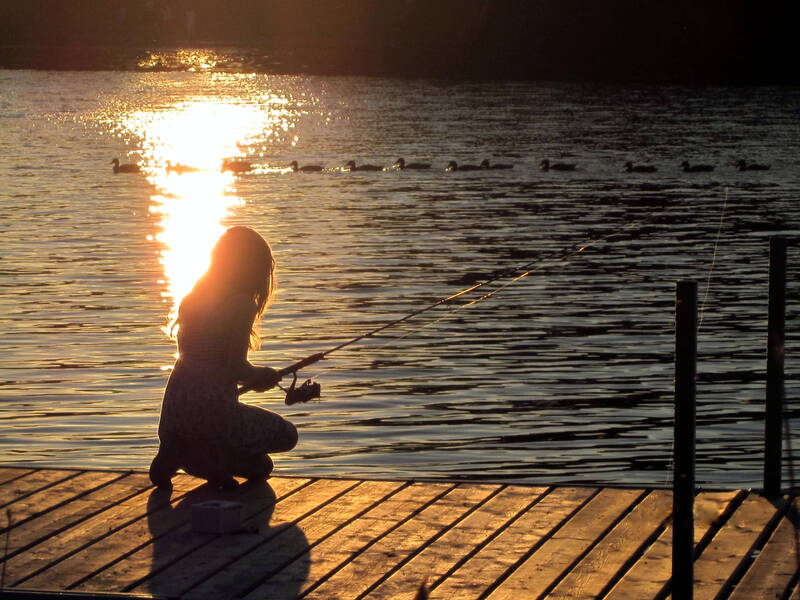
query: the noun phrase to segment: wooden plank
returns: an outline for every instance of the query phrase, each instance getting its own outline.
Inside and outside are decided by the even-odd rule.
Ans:
[[[695,578],[694,593],[694,600],[714,599],[727,584],[751,550],[753,545],[762,533],[769,522],[785,502],[780,502],[778,508],[764,498],[755,494],[749,494],[740,506],[713,539],[709,545],[695,562],[694,569]]]
[[[196,487],[186,494],[155,510],[150,511],[108,535],[101,538],[26,582],[21,587],[45,589],[72,589],[77,587],[85,580],[108,568],[142,547],[148,547],[147,552],[152,552],[150,545],[152,541],[186,524],[191,519],[191,504],[208,500],[246,500],[250,495],[259,496],[259,488],[250,488],[246,490],[217,491],[200,484],[201,480],[194,479],[192,483]],[[280,480],[276,483],[270,480],[273,486],[279,487],[284,483],[292,488],[298,486],[298,480]],[[104,579],[108,586],[102,591],[118,591],[123,585]],[[147,499],[160,502],[165,493],[155,489]],[[91,585],[90,589],[102,589]]]
[[[654,491],[635,507],[577,566],[553,589],[548,598],[567,598],[577,600],[591,600],[600,596],[601,592],[609,585],[614,577],[648,539],[656,533],[672,511],[672,494],[665,491]]]
[[[13,480],[26,475],[33,472],[33,469],[26,468],[8,467],[2,467],[0,470],[0,485],[2,485]]]
[[[614,586],[604,600],[639,600],[656,597],[668,582],[671,576],[672,536],[672,528],[669,524],[666,529]],[[717,492],[713,493],[701,493],[696,497],[694,514],[695,522],[695,545],[703,538],[710,529],[716,525],[721,515],[726,512],[730,503],[738,496],[740,492]]]
[[[548,489],[519,486],[511,486],[504,489],[426,548],[380,585],[369,593],[369,599],[413,600],[422,581],[426,581],[432,585],[444,579],[455,566],[488,541],[492,535],[506,526]]]
[[[537,597],[562,575],[564,571],[585,551],[602,536],[604,531],[643,494],[641,490],[620,490],[604,489],[559,529],[539,548],[518,567],[487,597],[493,600],[512,600],[524,597]]]
[[[768,541],[742,579],[735,588],[729,600],[748,600],[762,598],[782,598],[789,587],[797,573],[798,565],[798,557],[796,553],[795,526],[790,519],[784,516]]]
[[[140,493],[151,486],[147,474],[138,473],[128,475],[99,488],[17,526],[11,531],[7,556],[11,556],[81,521],[88,519],[135,494]]]
[[[465,485],[454,488],[416,515],[368,547],[334,574],[321,585],[307,594],[305,598],[330,600],[339,598],[349,600],[358,597],[387,575],[394,566],[400,564],[441,533],[449,528],[476,505],[495,492],[499,486],[487,485]]]
[[[231,539],[229,535],[221,537],[174,564],[156,577],[133,589],[134,593],[150,593],[162,595],[185,595],[192,587],[196,588],[192,595],[196,597],[218,598],[239,596],[258,584],[260,580],[307,552],[311,546],[351,519],[355,517],[402,486],[400,482],[373,481],[361,483],[309,515],[308,510],[320,505],[325,498],[306,498],[304,508],[294,497],[288,501],[292,506],[280,508],[275,523],[262,523],[257,533]]]
[[[259,585],[245,597],[250,600],[262,600],[266,598],[297,598],[345,564],[366,547],[409,518],[427,504],[455,487],[449,484],[431,484],[415,483],[401,490],[379,504],[359,518],[333,534]],[[204,588],[199,588],[189,593],[187,597],[203,598]]]
[[[789,600],[800,600],[800,582],[798,582],[795,586],[794,590],[789,598]]]
[[[21,523],[89,492],[121,476],[121,473],[97,471],[93,472],[84,472],[21,498],[8,507],[12,512],[14,528],[10,537],[16,538],[16,531]],[[0,533],[6,532],[7,527],[1,527]]]
[[[0,486],[0,508],[10,505],[24,497],[66,479],[77,475],[80,471],[72,470],[39,470],[12,481],[7,485]],[[13,514],[14,507],[10,506]]]
[[[502,532],[440,584],[433,586],[432,596],[439,598],[475,599],[481,597],[492,584],[598,491],[595,488],[557,488],[507,526]]]
[[[48,582],[45,569],[51,569],[66,557],[136,520],[144,517],[149,512],[161,509],[172,501],[176,501],[199,484],[198,480],[187,475],[178,475],[173,481],[174,488],[172,494],[163,492],[150,488],[150,493],[140,493],[74,526],[55,534],[27,551],[11,558],[7,564],[7,580],[16,586],[34,589],[52,589]]]

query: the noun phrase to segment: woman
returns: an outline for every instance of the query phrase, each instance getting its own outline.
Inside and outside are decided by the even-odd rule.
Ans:
[[[193,475],[206,479],[213,487],[225,489],[236,487],[234,476],[256,479],[266,478],[274,468],[268,453],[289,451],[297,444],[297,431],[293,425],[278,414],[237,402],[237,384],[251,385],[256,391],[264,391],[275,386],[281,378],[273,368],[253,366],[247,359],[248,350],[258,344],[254,324],[271,300],[275,289],[275,263],[269,244],[255,230],[245,227],[232,227],[223,234],[213,249],[209,268],[181,303],[172,331],[176,332],[179,355],[166,387],[159,426],[160,448],[150,467],[150,478],[156,486],[170,487],[172,476],[181,468]]]

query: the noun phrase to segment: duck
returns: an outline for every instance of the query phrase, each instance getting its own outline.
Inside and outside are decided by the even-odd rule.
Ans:
[[[512,169],[514,165],[512,164],[506,164],[502,163],[496,164],[490,164],[489,159],[484,159],[480,164],[480,168],[483,169],[497,170],[506,169]]]
[[[748,164],[743,160],[739,160],[736,164],[739,171],[764,171],[770,169],[770,165],[766,165],[753,163]]]
[[[716,168],[712,165],[692,165],[687,161],[683,161],[680,166],[684,172],[711,172]]]
[[[290,165],[289,165],[293,172],[319,172],[323,170],[323,167],[319,165],[306,165],[299,167],[297,161],[291,161]]]
[[[379,166],[369,164],[359,165],[357,166],[354,160],[351,160],[345,163],[345,165],[349,171],[381,171],[384,169]]]
[[[122,173],[139,173],[141,172],[140,168],[138,164],[131,163],[121,164],[120,163],[118,158],[114,158],[111,162],[113,166],[113,174]]]
[[[392,166],[400,170],[409,169],[429,169],[432,165],[428,163],[406,163],[403,157],[397,159]]]
[[[540,162],[540,166],[543,171],[555,170],[558,171],[574,171],[576,168],[576,164],[566,163],[555,163],[551,164],[549,159],[544,159]]]
[[[252,165],[249,161],[234,159],[223,159],[222,164],[222,171],[237,173],[241,173],[248,172],[252,170]]]
[[[650,173],[655,172],[659,169],[652,165],[634,165],[631,161],[625,162],[625,171],[631,173],[631,172],[638,173]]]
[[[168,161],[166,165],[166,171],[171,174],[172,172],[180,174],[198,172],[201,170],[199,168],[186,165],[179,163],[173,163]]]
[[[456,161],[452,160],[448,162],[445,171],[470,171],[481,170],[481,166],[466,164],[468,165],[459,165]]]

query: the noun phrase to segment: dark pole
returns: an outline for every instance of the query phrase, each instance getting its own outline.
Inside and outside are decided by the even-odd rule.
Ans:
[[[781,491],[782,429],[784,394],[784,354],[785,332],[786,257],[786,239],[774,237],[770,241],[768,327],[767,371],[764,460],[764,494],[769,497],[777,497]]]
[[[691,600],[693,596],[693,569],[694,535],[693,510],[695,487],[695,434],[696,412],[695,408],[697,337],[697,284],[693,281],[678,281],[676,291],[676,309],[674,407],[674,451],[673,511],[672,596],[673,600]]]

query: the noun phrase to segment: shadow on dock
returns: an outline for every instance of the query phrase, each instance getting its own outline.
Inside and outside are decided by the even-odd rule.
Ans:
[[[282,578],[279,594],[271,596],[277,600],[297,598],[309,571],[310,547],[302,529],[293,522],[272,522],[277,498],[276,491],[266,482],[244,484],[232,492],[213,491],[204,485],[192,490],[177,502],[169,503],[170,491],[153,489],[148,499],[148,525],[152,540],[152,563],[139,584],[129,585],[127,591],[151,594],[162,597],[182,597],[190,589],[192,596],[225,598],[243,595],[283,567],[291,564],[291,576]],[[242,528],[239,532],[219,535],[194,531],[190,522],[193,504],[209,500],[236,500],[242,502]],[[185,524],[174,529],[178,521]]]

